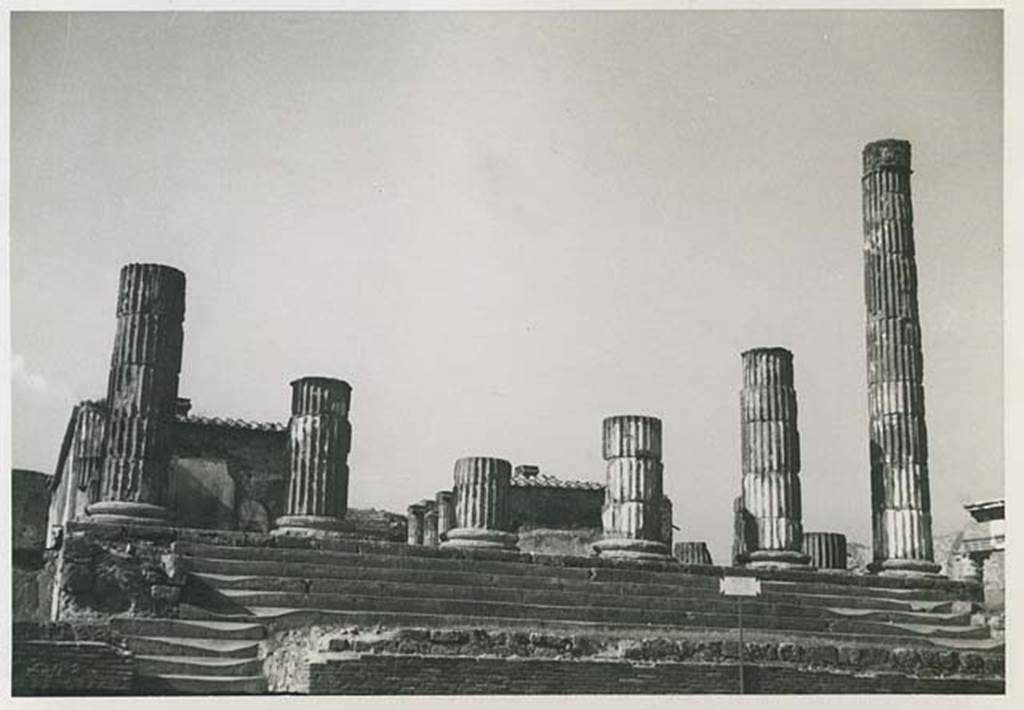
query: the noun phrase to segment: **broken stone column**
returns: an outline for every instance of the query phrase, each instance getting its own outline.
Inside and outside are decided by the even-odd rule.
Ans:
[[[322,377],[305,377],[292,382],[292,414],[289,424],[289,455],[290,467],[286,513],[276,520],[276,533],[311,531],[342,531],[350,528],[346,521],[349,471],[347,461],[352,435],[349,419],[351,388],[349,384],[337,379]]]
[[[446,538],[448,530],[456,527],[455,504],[453,492],[445,490],[437,492],[435,499],[437,509],[438,517],[437,529],[439,542],[443,542]]]
[[[457,460],[454,469],[454,493],[456,505],[456,527],[447,530],[447,539],[442,546],[457,548],[480,548],[515,549],[519,537],[509,531],[510,520],[509,501],[512,465],[508,460],[485,457],[465,457]]]
[[[810,557],[810,565],[815,568],[825,570],[847,570],[847,547],[845,535],[831,532],[805,532],[803,536],[803,551]]]
[[[712,566],[713,562],[710,553],[705,542],[701,541],[686,541],[676,543],[673,548],[674,556],[681,564],[692,565]]]
[[[439,543],[438,538],[438,512],[434,500],[424,501],[423,528],[423,545],[429,547],[437,547]]]
[[[182,354],[185,301],[185,275],[175,268],[156,264],[129,264],[121,269],[117,309],[117,324],[106,401],[107,413],[106,442],[98,500],[86,509],[93,520],[123,523],[162,523],[173,517],[167,507],[168,472]]]
[[[867,363],[870,427],[870,458],[873,522],[874,572],[902,575],[937,574],[941,566],[934,563],[931,522],[920,325],[918,312],[917,281],[910,182],[911,170],[911,145],[906,141],[889,139],[868,144],[863,151],[863,220],[864,238]]]
[[[595,550],[600,556],[638,559],[671,560],[670,549],[663,539],[662,518],[663,495],[662,434],[662,422],[654,417],[635,415],[618,415],[603,420],[603,457],[606,462],[607,481],[604,506],[602,512],[603,538],[593,545]]]
[[[422,503],[416,503],[408,506],[407,511],[407,544],[417,546],[423,544],[424,518],[425,509]]]
[[[85,498],[86,505],[95,502],[99,499],[106,439],[107,413],[103,402],[83,401],[77,406],[75,430],[72,451],[75,497],[81,496]],[[74,505],[72,518],[84,511],[84,506]]]
[[[800,464],[796,396],[793,384],[792,353],[782,348],[757,348],[742,353],[743,387],[741,392],[742,460],[742,506],[753,518],[751,547],[747,553],[747,565],[754,567],[781,568],[806,565],[808,558],[802,551],[801,495],[799,476]]]
[[[661,500],[660,519],[660,540],[666,544],[672,550],[673,536],[673,508],[671,499],[663,495]]]

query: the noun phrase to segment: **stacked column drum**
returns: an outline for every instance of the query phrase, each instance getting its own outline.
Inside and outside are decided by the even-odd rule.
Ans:
[[[803,549],[810,559],[810,565],[815,568],[825,570],[847,570],[847,547],[845,535],[831,532],[805,532],[803,536]]]
[[[756,567],[788,567],[806,565],[807,558],[802,551],[802,540],[799,433],[797,427],[797,408],[793,374],[792,353],[782,348],[757,348],[742,353],[743,387],[741,392],[742,462],[742,507],[750,516],[752,529],[745,535],[748,548],[745,553],[748,565]]]
[[[606,494],[602,512],[603,538],[593,546],[600,556],[663,560],[671,559],[669,546],[665,543],[662,525],[663,493],[662,422],[654,417],[635,415],[617,415],[603,420],[603,457],[606,462]]]
[[[863,154],[863,210],[867,361],[870,427],[870,458],[873,518],[874,569],[885,574],[936,574],[940,568],[933,560],[922,357],[917,292],[917,279],[910,182],[911,148],[907,141],[883,140],[866,145]]]
[[[106,441],[98,500],[86,509],[95,520],[117,522],[167,522],[172,516],[167,507],[168,472],[182,354],[185,301],[185,275],[175,268],[156,264],[129,264],[121,270],[117,309],[117,325],[109,378],[106,404],[108,415],[105,437]]]
[[[292,382],[292,414],[289,424],[289,454],[290,470],[286,513],[276,520],[277,533],[320,530],[337,531],[349,529],[344,519],[346,514],[349,471],[347,462],[352,436],[349,414],[352,388],[344,381],[323,377],[305,377]]]
[[[456,520],[456,527],[447,530],[442,547],[515,549],[519,537],[509,532],[510,520],[509,502],[512,465],[508,460],[486,457],[465,457],[457,460],[454,467],[454,489]]]

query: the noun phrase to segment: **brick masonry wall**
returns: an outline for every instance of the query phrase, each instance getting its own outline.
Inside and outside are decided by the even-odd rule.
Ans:
[[[623,661],[575,661],[365,654],[344,659],[334,659],[310,665],[309,694],[340,694],[421,695],[444,694],[730,694],[739,692],[739,666],[735,664],[665,663],[640,664]],[[948,678],[921,678],[893,673],[855,674],[795,667],[765,665],[744,667],[745,692],[781,694],[812,693],[1005,693],[1003,680]]]
[[[134,678],[132,655],[127,651],[105,643],[94,641],[15,640],[12,651],[12,696],[107,695],[129,694],[132,690]]]

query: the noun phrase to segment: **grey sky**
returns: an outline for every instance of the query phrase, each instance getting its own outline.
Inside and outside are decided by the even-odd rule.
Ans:
[[[664,419],[666,491],[674,500],[678,539],[707,539],[721,561],[731,540],[731,501],[739,489],[739,351],[765,344],[794,350],[802,448],[805,530],[839,530],[864,543],[870,538],[860,201],[860,150],[867,141],[892,136],[911,140],[935,531],[962,525],[961,501],[1002,494],[1002,32],[999,12],[315,14],[15,14],[12,24],[12,189],[13,461],[16,466],[51,470],[70,405],[78,398],[103,396],[113,334],[117,271],[129,260],[177,265],[189,276],[182,392],[201,414],[284,421],[288,415],[288,380],[307,373],[342,377],[354,385],[350,504],[397,509],[450,484],[453,459],[478,452],[536,464],[556,476],[603,480],[599,421],[611,413],[649,413]]]

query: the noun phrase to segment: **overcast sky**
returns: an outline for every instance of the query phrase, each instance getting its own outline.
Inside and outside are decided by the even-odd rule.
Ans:
[[[860,174],[862,146],[884,136],[911,140],[933,506],[937,534],[965,523],[961,502],[1002,495],[1002,32],[999,12],[313,14],[18,14],[12,21],[11,254],[14,466],[52,471],[71,404],[103,395],[113,337],[118,270],[125,262],[156,261],[184,269],[188,282],[182,393],[200,414],[283,421],[289,415],[289,380],[302,375],[339,376],[353,385],[350,504],[396,510],[451,484],[453,459],[479,453],[533,464],[558,477],[603,481],[600,419],[614,413],[651,413],[665,422],[665,490],[675,503],[676,538],[709,540],[716,561],[726,561],[731,538],[731,502],[739,488],[740,350],[777,345],[793,349],[800,418],[805,530],[833,530],[870,542]]]

